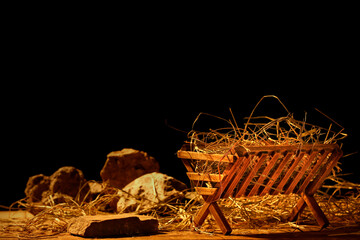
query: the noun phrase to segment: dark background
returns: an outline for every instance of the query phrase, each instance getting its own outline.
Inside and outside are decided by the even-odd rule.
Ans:
[[[23,192],[28,178],[39,173],[50,175],[60,167],[70,165],[81,169],[87,179],[101,180],[99,173],[109,152],[128,147],[147,152],[159,161],[162,172],[175,177],[187,183],[185,169],[176,157],[176,152],[187,138],[186,133],[175,131],[173,127],[189,132],[198,113],[204,112],[230,119],[230,107],[239,123],[249,114],[263,95],[277,95],[298,120],[302,120],[307,111],[307,122],[329,127],[330,121],[313,109],[318,108],[343,126],[350,137],[343,141],[345,154],[359,151],[358,94],[359,65],[358,61],[359,51],[355,32],[342,26],[336,28],[331,24],[309,29],[307,24],[298,22],[290,25],[261,23],[252,31],[237,27],[230,29],[211,25],[188,29],[178,22],[170,26],[142,23],[130,29],[123,23],[111,28],[84,23],[67,23],[54,21],[48,24],[41,20],[29,23],[25,20],[12,29],[7,37],[5,70],[3,76],[7,81],[2,85],[1,114],[2,121],[1,130],[1,205],[8,205],[25,196]],[[286,113],[275,99],[266,99],[255,114],[279,117]],[[341,160],[343,170],[354,174],[346,178],[360,183],[358,165],[359,155],[355,154]],[[206,124],[215,126],[219,122],[204,118]]]

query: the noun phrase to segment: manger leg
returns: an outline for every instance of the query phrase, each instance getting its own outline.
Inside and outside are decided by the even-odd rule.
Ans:
[[[232,230],[224,215],[219,207],[216,202],[214,202],[210,204],[209,209],[215,220],[223,233],[223,234],[227,235],[231,233],[232,231]]]
[[[205,202],[201,208],[200,208],[199,212],[195,215],[194,220],[195,227],[200,227],[202,225],[206,218],[209,213],[209,207],[211,204],[211,202]]]
[[[309,207],[316,220],[322,229],[327,227],[329,224],[329,222],[325,215],[317,203],[313,196],[310,196],[304,193],[302,193],[302,197],[305,201],[306,203]]]
[[[288,219],[288,221],[292,222],[296,220],[303,210],[305,209],[306,205],[305,200],[302,198],[300,198],[297,203],[295,207],[293,209]]]

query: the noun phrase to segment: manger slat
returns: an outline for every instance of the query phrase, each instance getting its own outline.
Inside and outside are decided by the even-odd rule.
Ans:
[[[215,188],[199,187],[195,187],[196,192],[200,194],[201,195],[213,195],[218,189],[219,188]]]
[[[307,186],[315,175],[317,171],[318,171],[321,166],[322,165],[324,164],[324,160],[326,159],[330,152],[328,151],[326,151],[322,153],[321,157],[318,158],[316,163],[302,184],[297,192],[299,194],[305,190]]]
[[[182,161],[184,165],[188,172],[193,172],[194,170],[192,166],[191,165],[190,161],[187,159],[182,159]]]
[[[201,181],[219,182],[224,178],[224,175],[222,174],[208,174],[204,173],[188,172],[187,175],[190,180]]]
[[[240,189],[237,193],[236,196],[236,198],[238,198],[245,194],[246,189],[253,178],[255,174],[259,169],[268,155],[266,154],[262,154],[258,161],[254,167],[243,182],[242,181]]]
[[[214,187],[220,188],[221,187],[225,185],[226,187],[231,180],[242,161],[243,157],[241,157],[236,160],[235,159],[235,163],[230,163],[228,164],[223,172],[224,177],[222,181],[218,183],[216,183]],[[223,193],[218,193],[221,194]],[[217,198],[219,197],[218,195]]]
[[[273,185],[276,181],[280,175],[282,171],[283,171],[286,164],[293,155],[295,153],[291,152],[288,152],[281,162],[276,170],[271,177],[267,185],[260,194],[260,196],[263,196],[268,193]]]
[[[280,156],[282,154],[278,153],[275,153],[261,175],[248,195],[248,196],[252,196],[256,195],[259,188],[262,184],[264,181],[268,176],[267,176],[271,170],[274,166],[277,160]]]
[[[313,181],[309,186],[307,190],[307,194],[309,195],[313,195],[321,186],[322,184],[335,166],[342,155],[343,154],[341,150],[339,152],[339,149],[337,149],[333,151],[331,156],[329,160],[328,161],[327,166],[326,168],[322,168],[321,172],[318,174],[317,178],[313,180]]]
[[[234,177],[227,190],[223,197],[224,198],[226,198],[230,196],[233,192],[236,186],[242,177],[247,168],[248,168],[251,158],[255,157],[253,156],[246,156],[248,157],[244,157],[241,159],[242,164],[240,168],[237,167],[232,173]],[[239,162],[240,158],[238,161]],[[240,166],[239,164],[238,166]]]
[[[234,164],[229,164],[229,167],[228,165],[227,169],[231,166],[230,170],[226,170],[223,172],[226,172],[226,175],[223,181],[217,184],[219,186],[217,186],[220,190],[218,191],[216,195],[213,196],[213,199],[218,199],[223,193],[227,188],[229,184],[230,184],[233,182],[233,178],[240,166],[244,159],[244,157],[240,157],[242,158],[238,158]]]
[[[178,158],[185,159],[203,160],[212,161],[231,162],[231,163],[235,161],[233,160],[237,157],[233,155],[229,155],[225,156],[225,154],[212,154],[202,153],[187,151],[181,151],[181,150],[177,152],[177,154]]]
[[[294,189],[305,173],[308,168],[312,162],[313,160],[319,152],[317,151],[313,151],[310,155],[309,157],[303,165],[300,170],[296,175],[294,179],[293,180],[290,185],[285,192],[285,194],[289,194],[293,192]]]
[[[301,152],[295,159],[291,166],[287,171],[285,175],[280,182],[274,191],[273,194],[274,195],[279,193],[282,192],[283,188],[294,171],[301,159],[304,157],[305,153],[306,152]]]

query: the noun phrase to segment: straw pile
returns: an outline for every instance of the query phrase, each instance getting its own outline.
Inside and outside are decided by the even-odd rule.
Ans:
[[[246,122],[243,128],[239,127],[231,110],[232,119],[228,120],[220,117],[205,113],[200,113],[195,120],[193,124],[193,129],[188,134],[193,151],[208,153],[225,153],[231,147],[235,145],[246,146],[281,145],[317,144],[329,144],[336,143],[345,138],[347,134],[343,133],[344,128],[332,119],[317,109],[316,110],[333,122],[326,128],[311,124],[306,122],[306,113],[303,121],[294,119],[293,114],[289,112],[283,103],[275,96],[270,96],[264,96],[257,104],[249,116],[245,118]],[[287,115],[279,118],[273,118],[266,116],[260,116],[254,117],[253,114],[261,102],[265,99],[270,97],[277,99],[287,113]],[[210,116],[222,120],[229,126],[217,129],[209,129],[209,131],[196,131],[195,126],[202,115]],[[340,131],[335,131],[333,125],[341,127]]]
[[[230,198],[226,199],[221,199],[217,202],[224,212],[225,216],[234,229],[276,229],[291,228],[295,230],[306,230],[306,226],[299,224],[317,225],[309,210],[305,209],[301,216],[297,222],[286,222],[286,220],[299,198],[297,194],[285,195],[278,195],[266,195],[262,197],[257,196],[237,199]],[[101,214],[112,214],[108,212],[104,212],[104,209],[116,199],[118,189],[108,187],[95,199],[87,203],[80,203],[69,199],[64,203],[54,204],[51,206],[43,206],[44,210],[31,219],[26,221],[10,221],[0,224],[0,236],[9,237],[16,237],[19,239],[38,239],[42,237],[53,236],[66,231],[70,219],[77,216]],[[350,183],[339,177],[333,175],[327,180],[336,183],[325,185],[315,197],[320,206],[331,223],[330,227],[345,226],[352,226],[360,223],[360,184]],[[203,199],[194,192],[190,190],[186,190],[191,197],[184,201],[175,203],[161,202],[150,209],[139,211],[135,213],[149,215],[157,218],[160,224],[159,228],[163,230],[187,230],[192,229],[201,232],[211,232],[218,231],[217,226],[211,214],[200,229],[194,228],[192,220],[197,211],[201,208]],[[24,199],[15,203],[10,210],[15,210],[20,209],[29,210],[33,207]],[[338,194],[344,191],[349,191],[350,188],[352,194],[344,196]]]
[[[298,146],[300,150],[302,145],[309,144],[331,144],[338,143],[348,135],[343,132],[344,128],[339,124],[319,110],[316,110],[332,122],[327,129],[322,127],[306,122],[306,113],[303,121],[296,120],[277,96],[264,96],[255,106],[249,117],[244,118],[246,121],[243,128],[236,120],[230,108],[232,119],[228,120],[214,115],[204,113],[200,113],[194,121],[192,130],[188,134],[191,151],[210,154],[227,154],[236,147],[241,146],[244,152],[249,151],[246,147],[253,146],[264,146],[268,145],[275,146]],[[267,98],[273,98],[277,100],[288,114],[278,118],[273,118],[266,116],[253,116],[260,103]],[[220,174],[224,171],[228,164],[225,162],[213,162],[197,160],[192,161],[196,172],[206,174]],[[227,125],[217,129],[210,129],[207,131],[197,131],[195,128],[202,117],[209,117],[223,121]],[[307,161],[308,155],[305,155],[299,164],[300,166]],[[281,155],[274,165],[279,164],[285,156]],[[202,182],[197,182],[198,186],[206,184]],[[313,163],[315,163],[318,157],[315,157]],[[256,164],[256,158],[251,163]],[[265,161],[266,162],[272,158],[268,157]],[[252,169],[252,165],[248,168]]]

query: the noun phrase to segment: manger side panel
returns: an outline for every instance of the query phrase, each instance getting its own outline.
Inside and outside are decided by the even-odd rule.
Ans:
[[[298,165],[298,164],[304,156],[305,154],[305,152],[301,152],[295,159],[291,166],[287,171],[285,175],[280,182],[276,188],[273,193],[274,195],[279,193],[283,192],[283,188],[288,181],[291,176],[293,173],[295,169]]]
[[[302,184],[297,192],[299,195],[302,191],[303,193],[310,182],[315,176],[315,175],[320,168],[324,163],[324,161],[328,156],[330,152],[331,151],[327,150],[322,153],[321,157],[318,158],[316,163],[313,167],[308,175]]]
[[[295,177],[288,188],[285,192],[285,194],[289,194],[292,193],[298,183],[304,175],[306,171],[318,153],[317,151],[313,151],[310,155],[308,159],[305,162],[298,173],[297,173]]]
[[[241,184],[241,185],[240,189],[236,195],[237,199],[238,198],[245,194],[245,192],[250,183],[253,178],[255,174],[259,169],[268,155],[264,153],[260,156],[259,157],[258,161],[246,178]]]
[[[283,171],[286,164],[291,158],[293,156],[293,152],[288,152],[279,165],[279,166],[275,172],[274,172],[266,186],[260,194],[260,196],[263,196],[269,192],[273,185],[276,181],[280,175],[282,171]]]
[[[313,181],[309,186],[307,190],[306,190],[308,195],[312,196],[321,186],[322,184],[335,166],[342,155],[342,151],[339,149],[335,149],[332,153],[332,154],[328,162],[327,167],[322,169],[321,173],[319,173],[318,177],[315,179]]]
[[[240,180],[243,176],[250,163],[250,160],[255,156],[249,155],[246,156],[248,157],[244,157],[238,160],[238,162],[239,162],[236,166],[232,172],[232,179],[229,178],[229,182],[231,179],[231,182],[228,188],[223,196],[225,198],[229,197],[233,192],[236,186]],[[241,168],[239,163],[242,163]],[[241,162],[239,160],[243,160]]]
[[[217,199],[221,197],[226,190],[229,185],[230,184],[232,183],[234,176],[236,173],[244,158],[243,157],[239,158],[238,158],[234,164],[230,166],[232,167],[229,170],[230,164],[228,167],[225,171],[226,171],[226,177],[216,186],[220,189],[219,190],[216,195],[214,195],[213,199]]]
[[[279,153],[275,153],[272,157],[272,158],[269,163],[266,167],[263,172],[260,176],[257,181],[254,185],[254,186],[248,195],[249,196],[253,196],[257,194],[259,187],[263,184],[264,180],[268,177],[268,175],[271,170],[275,165],[276,161],[277,161],[281,154]]]

